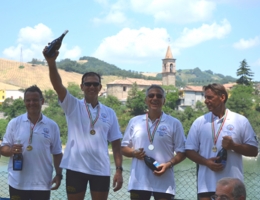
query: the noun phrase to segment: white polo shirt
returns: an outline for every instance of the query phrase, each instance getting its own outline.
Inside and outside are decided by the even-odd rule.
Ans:
[[[67,91],[66,97],[60,104],[66,114],[66,118],[68,126],[68,138],[65,150],[62,161],[60,167],[88,174],[106,176],[110,176],[110,162],[108,148],[108,141],[111,142],[116,140],[122,138],[117,118],[115,112],[110,108],[100,103],[97,105],[100,106],[100,113],[97,121],[95,125],[94,124],[95,135],[90,135],[91,125],[91,121],[89,118],[84,99],[79,100],[73,96]],[[90,103],[89,105],[90,111],[94,120],[97,113],[97,106],[93,109]]]
[[[30,151],[25,150],[27,148],[30,135],[30,129],[31,125],[30,121],[27,117],[27,113],[26,113],[11,120],[8,125],[1,146],[11,146],[19,140],[23,147],[23,167],[22,171],[13,171],[13,160],[11,156],[10,158],[8,166],[8,184],[16,189],[23,190],[50,190],[51,186],[53,169],[53,159],[52,154],[55,155],[62,153],[62,149],[61,144],[59,128],[57,124],[52,120],[43,115],[42,116],[42,120],[38,122],[35,126],[33,130],[32,144],[30,145],[34,148]]]
[[[155,134],[153,142],[154,150],[149,150],[148,147],[150,143],[147,130],[146,121],[146,115],[137,116],[131,119],[127,127],[122,141],[121,146],[127,146],[134,149],[143,148],[147,156],[152,157],[160,163],[165,163],[174,157],[174,152],[185,152],[185,138],[184,131],[182,125],[179,120],[163,113],[160,123]],[[144,161],[136,158],[132,158],[131,172],[128,186],[128,190],[141,190],[159,192],[164,193],[175,194],[175,188],[174,173],[173,169],[168,169],[163,175],[159,176],[154,175],[152,171],[146,166]],[[149,119],[149,125],[151,133],[153,132],[156,121],[153,124]]]
[[[258,147],[258,143],[256,137],[256,135],[249,122],[244,116],[238,114],[227,109],[228,112],[226,120],[223,126],[219,136],[216,144],[217,152],[212,151],[213,144],[211,123],[212,121],[212,113],[210,112],[196,119],[193,123],[190,129],[185,146],[186,150],[193,150],[199,153],[203,157],[207,158],[216,157],[218,152],[222,147],[222,137],[226,135],[232,136],[233,142],[240,144],[246,144]],[[229,150],[228,149],[228,153],[226,166],[223,171],[218,172],[214,172],[210,169],[204,165],[199,165],[198,180],[198,193],[210,192],[214,192],[216,188],[216,184],[218,180],[224,177],[234,177],[243,180],[243,170],[242,155]],[[218,128],[224,118],[220,119],[218,117],[213,115],[214,117],[215,132],[217,133]]]

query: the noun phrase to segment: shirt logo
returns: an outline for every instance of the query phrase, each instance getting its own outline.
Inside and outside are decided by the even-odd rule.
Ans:
[[[106,113],[101,113],[101,117],[103,118],[107,118],[107,117]]]
[[[234,126],[230,124],[229,125],[228,124],[226,128],[230,131],[234,130]]]

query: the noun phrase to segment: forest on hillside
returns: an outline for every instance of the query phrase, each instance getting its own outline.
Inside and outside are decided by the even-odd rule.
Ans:
[[[109,75],[125,77],[133,78],[137,78],[149,80],[162,80],[162,74],[158,73],[156,77],[150,76],[146,76],[142,74],[142,71],[139,72],[131,70],[127,70],[121,69],[116,66],[100,60],[93,57],[85,56],[80,58],[80,61],[87,61],[85,62],[80,62],[73,60],[69,59],[65,59],[57,62],[57,67],[66,71],[70,72],[74,72],[78,73],[83,74],[88,71],[92,71],[100,74],[101,75]],[[176,87],[183,87],[187,85],[205,85],[212,82],[224,84],[232,82],[236,82],[236,78],[230,76],[226,76],[221,74],[215,73],[211,70],[202,71],[197,67],[193,69],[185,69],[187,70],[178,69],[176,72]],[[30,63],[34,65],[41,64],[43,63],[37,63],[37,59],[33,59]],[[158,71],[161,69],[158,67]]]

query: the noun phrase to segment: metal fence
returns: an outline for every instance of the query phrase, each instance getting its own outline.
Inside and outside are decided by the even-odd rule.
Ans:
[[[176,192],[175,199],[192,200],[197,200],[196,168],[194,167],[186,170],[175,170]],[[254,200],[259,199],[260,189],[260,171],[257,173],[245,173],[244,175],[247,192],[247,200]],[[109,194],[109,200],[129,200],[130,198],[129,192],[127,190],[127,185],[130,172],[126,170],[123,173],[124,183],[123,188],[116,192],[113,191],[112,184],[111,180],[111,188]],[[7,172],[0,172],[0,199],[9,197],[7,180],[7,176],[8,176]],[[67,200],[65,186],[65,181],[63,180],[61,185],[58,190],[51,192],[51,200]],[[91,200],[89,188],[85,196],[85,200]],[[112,176],[115,172],[115,169],[111,169]],[[64,177],[65,175],[65,169],[64,171]]]

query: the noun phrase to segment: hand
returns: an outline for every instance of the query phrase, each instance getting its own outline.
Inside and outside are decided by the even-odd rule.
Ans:
[[[172,163],[166,162],[168,163],[163,163],[158,166],[157,169],[159,170],[155,170],[153,171],[154,175],[159,176],[160,176],[166,172],[166,170],[168,170],[171,164]]]
[[[115,192],[121,189],[122,188],[123,182],[122,171],[118,170],[117,170],[114,176],[113,181],[113,191]]]
[[[133,151],[133,157],[138,159],[143,160],[144,156],[145,156],[145,152],[143,148],[140,148]]]
[[[23,145],[21,144],[14,144],[11,149],[11,151],[13,154],[22,153],[22,149]]]
[[[48,63],[55,62],[55,61],[59,54],[59,52],[57,49],[54,56],[52,57],[48,57],[45,55],[45,51],[46,52],[48,47],[46,46],[43,50],[43,52],[42,52],[45,58]]]
[[[55,184],[51,189],[52,190],[57,190],[59,187],[61,182],[61,178],[57,176],[55,176],[52,181],[52,185]]]
[[[224,136],[222,142],[222,147],[227,150],[232,150],[233,148],[234,143],[232,137],[230,136]]]
[[[220,163],[215,163],[216,160],[220,158],[218,157],[214,157],[207,159],[206,166],[212,170],[213,171],[218,172],[223,170],[224,168],[224,166]]]

